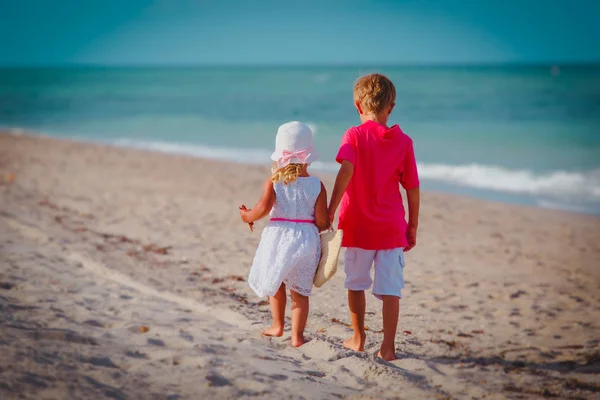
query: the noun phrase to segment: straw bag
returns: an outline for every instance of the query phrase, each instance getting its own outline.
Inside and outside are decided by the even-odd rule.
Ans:
[[[332,277],[336,273],[339,255],[341,248],[343,233],[343,231],[330,229],[321,233],[320,235],[321,245],[321,256],[314,280],[315,287],[320,287]]]

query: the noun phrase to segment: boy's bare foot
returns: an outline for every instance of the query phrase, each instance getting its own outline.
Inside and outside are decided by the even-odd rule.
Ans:
[[[388,351],[380,350],[377,355],[379,357],[386,361],[393,361],[397,359],[394,351]]]
[[[364,346],[366,338],[366,334],[363,333],[362,335],[358,336],[359,335],[354,335],[349,339],[345,340],[343,343],[344,347],[355,351],[364,351]]]
[[[262,335],[270,337],[281,337],[283,334],[283,327],[280,327],[272,326],[262,331]]]
[[[293,337],[292,335],[291,341],[291,345],[294,347],[298,347],[302,346],[305,342],[303,335],[302,335],[298,337]]]

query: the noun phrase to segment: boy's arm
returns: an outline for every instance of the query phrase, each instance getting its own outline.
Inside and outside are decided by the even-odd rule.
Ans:
[[[409,139],[407,145],[407,149],[403,164],[403,170],[400,181],[401,184],[406,191],[408,207],[408,222],[406,236],[408,244],[404,251],[409,251],[416,246],[417,232],[419,220],[420,196],[419,179],[413,144],[412,140]]]
[[[407,230],[406,234],[408,245],[404,250],[406,253],[416,246],[417,232],[419,219],[420,197],[420,187],[416,187],[411,189],[406,190],[407,195],[408,211],[409,216]]]
[[[269,177],[265,183],[263,189],[263,193],[260,199],[252,209],[246,209],[243,204],[240,208],[240,216],[243,222],[248,223],[252,223],[266,216],[271,210],[275,201],[275,193],[273,187],[273,183]]]
[[[335,183],[331,197],[328,210],[329,216],[330,221],[333,221],[337,209],[354,173],[354,166],[349,160],[343,160],[341,166],[341,167],[337,175]]]
[[[330,220],[328,216],[327,201],[327,192],[325,186],[321,182],[321,191],[317,199],[315,206],[315,223],[319,231],[323,231],[329,228],[331,224]]]

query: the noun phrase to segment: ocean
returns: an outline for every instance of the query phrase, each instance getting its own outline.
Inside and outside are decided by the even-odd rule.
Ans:
[[[358,76],[372,72],[382,72],[392,78],[397,90],[397,104],[389,123],[398,125],[413,138],[423,188],[499,201],[596,214],[600,214],[600,66],[470,66],[466,67],[275,67],[121,68],[89,67],[0,69],[0,127],[16,131],[32,131],[46,135],[247,163],[269,165],[276,131],[280,124],[293,120],[305,121],[313,128],[320,160],[312,167],[334,173],[337,169],[334,159],[341,137],[348,127],[360,124],[352,99],[352,85]]]

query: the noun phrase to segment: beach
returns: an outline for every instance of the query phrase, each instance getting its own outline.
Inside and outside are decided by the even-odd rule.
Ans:
[[[239,219],[238,208],[242,203],[250,207],[259,197],[269,166],[250,165],[23,134],[3,132],[0,141],[0,398],[51,398],[178,399],[217,398],[481,399],[528,398],[592,399],[600,394],[600,217],[483,200],[424,190],[417,248],[406,254],[405,285],[396,344],[398,360],[388,363],[375,357],[382,337],[380,301],[367,294],[367,351],[359,353],[343,349],[342,342],[350,333],[342,262],[335,277],[321,288],[313,288],[307,331],[309,342],[297,349],[291,347],[289,323],[282,338],[262,338],[259,331],[271,321],[267,300],[255,297],[246,280],[264,222],[257,223],[253,234]],[[319,172],[330,193],[334,176]]]

